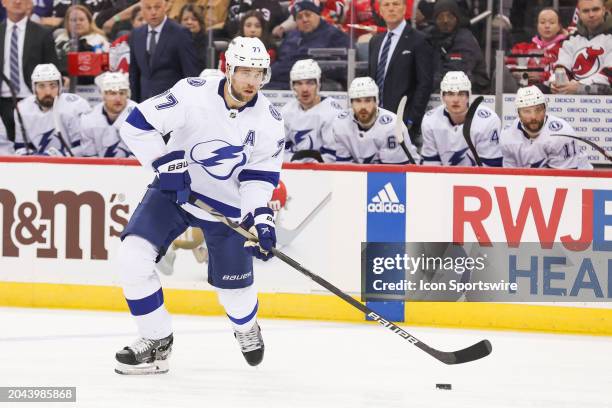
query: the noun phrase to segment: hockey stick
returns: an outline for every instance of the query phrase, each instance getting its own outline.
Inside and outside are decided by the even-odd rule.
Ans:
[[[479,106],[483,100],[483,96],[478,96],[472,103],[469,107],[467,112],[465,121],[463,125],[463,135],[466,142],[478,166],[482,168],[482,162],[471,139],[471,127],[473,119]]]
[[[587,139],[579,137],[579,136],[564,134],[553,134],[550,136],[557,136],[566,137],[580,141],[587,144],[592,147],[604,156],[607,160],[612,161],[612,156],[609,155],[602,147],[591,141]]]
[[[2,81],[4,81],[7,85],[11,94],[11,98],[13,103],[13,106],[17,114],[17,118],[20,124],[22,132],[23,139],[25,146],[27,154],[29,155],[31,150],[36,151],[35,147],[31,142],[28,136],[20,111],[18,107],[17,95],[14,88],[12,84],[3,71],[0,71],[2,77]]]
[[[74,154],[71,149],[65,138],[64,138],[62,133],[61,122],[59,118],[59,102],[60,96],[59,94],[55,97],[52,109],[53,118],[56,131],[56,135],[60,141],[63,147],[64,147],[71,157],[74,157]]]
[[[395,131],[395,135],[402,149],[406,155],[410,164],[417,164],[408,149],[405,143],[403,133],[403,119],[407,97],[405,94],[400,101],[397,112],[396,116]]]
[[[464,363],[480,359],[490,354],[492,350],[492,344],[487,340],[483,340],[467,348],[452,352],[446,352],[435,349],[422,342],[401,328],[388,321],[368,307],[342,291],[338,288],[319,276],[313,273],[285,254],[276,248],[272,248],[271,251],[276,257],[345,301],[365,314],[371,319],[377,322],[384,327],[389,329],[407,341],[443,363],[451,365]],[[207,204],[192,195],[189,202],[210,214],[218,220],[249,240],[257,242],[257,237],[223,215]]]

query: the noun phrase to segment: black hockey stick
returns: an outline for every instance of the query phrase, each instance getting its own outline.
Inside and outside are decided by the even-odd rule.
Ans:
[[[6,83],[8,87],[11,94],[12,103],[15,110],[17,114],[17,118],[20,124],[24,143],[26,151],[29,156],[31,150],[35,152],[36,149],[29,139],[18,105],[17,95],[13,86],[10,80],[8,79],[3,71],[0,71],[2,77],[2,81]]]
[[[416,164],[415,160],[409,151],[405,143],[403,133],[403,119],[407,97],[405,94],[400,101],[397,112],[396,116],[395,131],[395,135],[402,149],[406,155],[410,164]]]
[[[550,136],[555,136],[566,137],[580,141],[587,144],[592,147],[604,156],[607,160],[612,161],[612,156],[609,155],[602,147],[591,141],[587,139],[579,137],[579,136],[564,134],[553,134]]]
[[[483,96],[478,96],[472,103],[469,107],[466,116],[465,121],[463,125],[463,135],[466,142],[478,166],[482,168],[482,162],[471,139],[471,127],[473,119],[479,106],[483,100]]]
[[[443,363],[451,365],[464,363],[480,359],[490,354],[492,350],[492,344],[487,340],[483,340],[475,344],[464,349],[452,352],[446,352],[435,349],[424,343],[393,323],[388,321],[369,308],[319,276],[313,273],[285,254],[276,248],[272,248],[271,251],[276,257],[345,301],[365,314],[371,319],[403,338],[407,341]],[[190,202],[210,214],[218,220],[249,240],[257,242],[257,237],[223,215],[207,204],[192,195]]]

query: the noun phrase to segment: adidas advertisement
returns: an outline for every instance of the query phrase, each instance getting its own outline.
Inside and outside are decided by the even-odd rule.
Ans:
[[[393,187],[392,183],[390,183],[385,184],[384,188],[379,191],[378,194],[371,199],[367,207],[367,212],[384,213],[405,213],[405,206],[400,201]]]

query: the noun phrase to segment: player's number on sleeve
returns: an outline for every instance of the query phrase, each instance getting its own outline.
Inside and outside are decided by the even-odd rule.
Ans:
[[[564,144],[564,158],[566,158],[566,159],[576,155],[577,153],[576,144],[575,146],[575,141],[570,142],[572,143],[568,143]]]
[[[178,104],[178,100],[176,98],[172,93],[168,93],[165,97],[165,102],[155,105],[155,109],[160,110],[167,109],[172,107]]]
[[[491,142],[494,143],[498,144],[499,142],[499,136],[497,130],[494,130],[491,137]]]
[[[387,140],[388,149],[394,149],[397,147],[397,143],[395,139],[395,136],[389,136]]]

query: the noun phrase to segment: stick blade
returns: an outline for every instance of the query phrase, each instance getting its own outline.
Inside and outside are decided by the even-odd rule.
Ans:
[[[488,356],[492,351],[492,346],[489,340],[485,339],[464,349],[453,352],[440,352],[437,358],[444,363],[450,365],[461,364],[477,360]]]
[[[402,129],[403,131],[403,119],[405,108],[407,101],[407,97],[405,94],[400,100],[396,114],[395,133],[396,138],[399,143],[402,143],[404,140]]]

